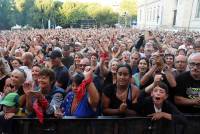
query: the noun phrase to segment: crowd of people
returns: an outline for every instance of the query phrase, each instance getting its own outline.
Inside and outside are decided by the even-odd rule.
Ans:
[[[148,116],[155,120],[163,119],[185,122],[184,114],[200,114],[200,32],[145,31],[134,29],[65,29],[63,30],[43,30],[21,31],[1,31],[0,36],[0,99],[1,109],[0,124],[2,131],[10,131],[9,127],[12,123],[12,117],[23,117],[32,118],[37,117],[42,124],[45,118],[62,118],[66,116],[86,117],[109,116],[129,117],[132,116]]]

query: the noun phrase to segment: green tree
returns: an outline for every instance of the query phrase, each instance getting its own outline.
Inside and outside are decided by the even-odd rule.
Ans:
[[[40,28],[44,26],[47,27],[47,23],[49,19],[51,20],[51,24],[62,25],[60,26],[66,27],[78,22],[79,20],[86,19],[95,19],[97,23],[99,26],[107,24],[111,26],[112,25],[117,22],[118,14],[114,13],[111,8],[107,7],[104,7],[96,3],[81,3],[75,2],[72,0],[66,0],[64,3],[60,1],[50,0],[0,0],[0,29],[7,29],[16,24],[23,25],[27,25],[27,24],[36,28]]]
[[[15,6],[17,11],[22,12],[24,9],[25,4],[26,0],[15,0]]]
[[[120,5],[120,10],[122,14],[126,12],[128,15],[133,16],[131,17],[137,16],[137,9],[136,0],[121,0]]]
[[[12,18],[15,9],[14,6],[14,1],[10,0],[0,0],[0,21],[1,19],[0,24],[0,29],[7,29],[12,26],[12,22],[15,22],[13,16]]]
[[[91,3],[93,4],[89,4],[87,8],[87,11],[89,15],[92,19],[95,19],[98,25],[98,26],[102,26],[106,24],[110,26],[116,23],[117,23],[118,18],[118,14],[113,12],[111,8],[107,7],[104,7],[96,3]]]

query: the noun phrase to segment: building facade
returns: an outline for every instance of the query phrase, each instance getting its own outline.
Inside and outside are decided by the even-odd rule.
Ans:
[[[137,21],[138,27],[142,29],[147,28],[153,28],[174,29],[183,30],[200,31],[200,0],[137,0],[138,10]]]

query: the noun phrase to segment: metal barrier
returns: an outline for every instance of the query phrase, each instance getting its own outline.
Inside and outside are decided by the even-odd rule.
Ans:
[[[64,119],[55,119],[53,118],[49,119],[45,119],[44,123],[40,124],[37,119],[19,118],[14,118],[13,133],[16,134],[200,134],[200,116],[187,116],[188,120],[188,124],[187,127],[180,124],[176,124],[172,121],[163,120],[157,121],[151,121],[151,119],[150,118],[142,117],[120,118],[116,117],[108,117],[88,118],[83,118],[67,117]]]

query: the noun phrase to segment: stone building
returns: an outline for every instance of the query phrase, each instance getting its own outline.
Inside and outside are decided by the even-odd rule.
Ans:
[[[200,31],[200,0],[137,0],[138,10],[137,21],[138,27],[143,29],[146,28],[157,28],[170,29],[187,30],[196,31]]]

